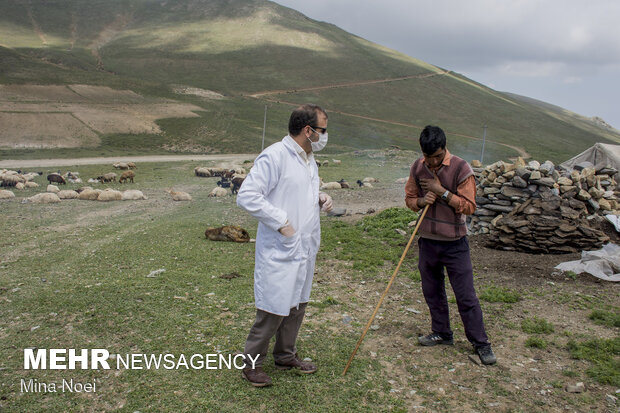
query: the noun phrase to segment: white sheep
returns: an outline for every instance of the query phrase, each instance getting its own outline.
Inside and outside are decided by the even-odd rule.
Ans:
[[[98,190],[91,189],[87,189],[85,190],[80,192],[78,198],[78,199],[83,200],[97,200],[99,195],[99,194],[104,191],[97,189]]]
[[[13,192],[9,190],[0,190],[0,199],[10,199],[15,198],[15,196]]]
[[[367,182],[363,182],[360,180],[358,180],[357,183],[360,187],[372,188],[374,186],[371,183]]]
[[[21,190],[25,189],[25,184],[21,182],[17,182],[19,183],[16,183],[15,188],[19,190]]]
[[[77,199],[79,195],[76,191],[72,190],[62,190],[58,192],[57,195],[60,199]]]
[[[27,202],[36,203],[57,203],[61,202],[60,198],[58,197],[56,193],[44,192],[46,193],[40,193],[28,198],[24,199],[21,203],[29,203]]]
[[[331,189],[341,189],[342,187],[340,183],[338,182],[326,182],[328,183],[323,183],[320,187],[321,190],[326,189],[324,190]]]
[[[122,199],[123,201],[130,200],[145,200],[148,198],[139,190],[127,190],[122,193]]]
[[[333,159],[332,158],[332,162],[336,165],[340,165],[341,164],[341,160]]]
[[[48,192],[57,194],[61,190],[55,185],[49,184],[46,191]]]
[[[25,184],[25,187],[28,188],[34,188],[39,187],[39,184],[35,182],[29,181],[28,180]]]
[[[191,195],[187,193],[182,191],[166,190],[172,197],[173,201],[191,201],[192,199]]]
[[[122,194],[120,191],[114,190],[110,188],[107,188],[107,189],[101,192],[96,200],[105,202],[110,201],[114,201],[121,200],[122,198]]]
[[[375,183],[380,181],[376,178],[372,177],[365,177],[362,181],[362,182],[369,183]]]
[[[228,195],[228,191],[225,188],[217,187],[213,189],[208,196],[211,197],[223,197]]]

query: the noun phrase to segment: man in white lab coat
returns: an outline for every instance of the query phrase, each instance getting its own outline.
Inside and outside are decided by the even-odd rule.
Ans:
[[[257,308],[256,321],[251,329],[245,345],[246,360],[256,359],[254,366],[246,364],[242,375],[255,387],[270,386],[271,379],[261,368],[269,347],[270,340],[275,334],[276,340],[273,352],[276,369],[297,369],[302,373],[313,373],[318,369],[313,363],[301,360],[298,356],[295,344],[310,295],[316,258],[320,243],[320,210],[329,211],[333,208],[331,196],[319,191],[318,169],[312,153],[323,148],[327,142],[327,114],[319,106],[307,104],[294,110],[289,121],[289,134],[283,140],[268,147],[256,159],[254,165],[238,192],[237,204],[259,220],[256,241],[254,283],[255,303]]]

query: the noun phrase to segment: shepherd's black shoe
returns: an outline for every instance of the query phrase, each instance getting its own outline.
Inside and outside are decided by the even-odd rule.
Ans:
[[[432,333],[430,335],[418,337],[418,342],[423,346],[433,346],[439,344],[449,345],[453,345],[454,343],[452,338],[447,339],[442,337],[439,333]]]
[[[493,352],[490,345],[487,346],[479,347],[475,349],[475,350],[479,357],[481,361],[484,365],[491,365],[496,363],[497,361],[496,357]]]

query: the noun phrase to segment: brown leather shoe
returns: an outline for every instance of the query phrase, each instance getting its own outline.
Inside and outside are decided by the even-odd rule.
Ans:
[[[248,368],[242,370],[242,374],[243,378],[249,381],[252,386],[257,387],[264,387],[269,386],[273,383],[271,379],[263,370],[260,366],[254,369]]]
[[[293,368],[298,369],[300,373],[307,374],[315,373],[318,369],[316,365],[310,362],[306,362],[301,360],[297,354],[295,354],[295,358],[291,361],[287,363],[281,364],[277,362],[275,364],[276,368],[282,370],[288,370]]]

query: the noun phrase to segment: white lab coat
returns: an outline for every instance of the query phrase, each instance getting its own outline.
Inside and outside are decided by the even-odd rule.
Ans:
[[[282,141],[274,144],[265,149],[256,159],[253,167],[244,181],[237,195],[237,205],[246,210],[259,221],[256,240],[254,283],[255,303],[257,308],[273,314],[287,316],[292,308],[309,301],[314,271],[316,257],[320,244],[320,220],[318,167],[311,156],[309,168],[296,151],[294,144],[285,137]],[[291,237],[286,237],[277,230],[284,226],[287,219],[297,233]]]

